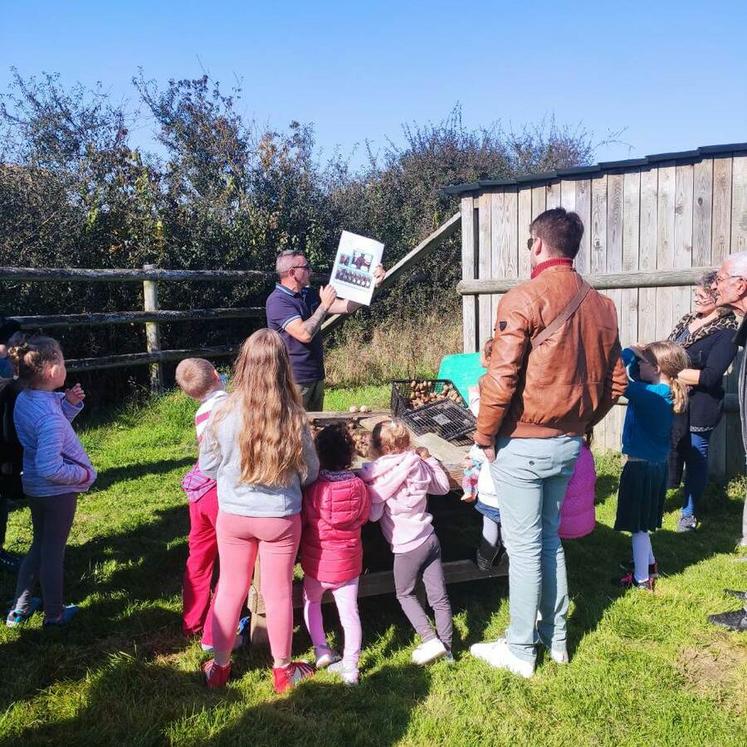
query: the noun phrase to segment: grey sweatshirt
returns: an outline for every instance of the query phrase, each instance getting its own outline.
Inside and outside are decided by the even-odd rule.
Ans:
[[[240,412],[228,411],[214,428],[213,421],[216,412],[222,411],[226,404],[222,403],[213,412],[200,444],[199,466],[203,473],[217,480],[219,508],[226,513],[254,517],[283,517],[301,513],[301,488],[317,479],[319,468],[318,459],[310,429],[305,429],[303,436],[303,459],[309,471],[303,482],[299,474],[294,474],[288,486],[273,486],[241,483],[240,453],[238,435],[242,424]]]

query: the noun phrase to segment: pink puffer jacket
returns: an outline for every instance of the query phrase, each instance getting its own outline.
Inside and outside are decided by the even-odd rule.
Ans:
[[[364,483],[351,472],[332,472],[322,471],[319,478],[304,490],[302,509],[302,534],[300,546],[301,562],[304,573],[319,581],[332,584],[343,583],[361,575],[363,551],[361,539],[361,528],[368,520],[370,501]]]
[[[561,508],[559,534],[562,539],[573,539],[583,537],[591,533],[595,526],[595,496],[596,474],[593,456],[585,442],[582,447]]]

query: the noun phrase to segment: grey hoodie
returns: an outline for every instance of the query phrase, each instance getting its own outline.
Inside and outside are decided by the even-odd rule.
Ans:
[[[242,422],[240,413],[229,410],[215,426],[214,421],[216,412],[222,412],[227,405],[228,400],[217,407],[213,412],[200,444],[199,465],[202,472],[217,481],[219,506],[221,511],[237,515],[255,517],[283,517],[301,513],[301,488],[317,479],[319,464],[311,432],[307,427],[303,435],[303,460],[307,467],[308,472],[304,481],[299,474],[294,474],[288,486],[272,486],[242,483],[238,437]]]

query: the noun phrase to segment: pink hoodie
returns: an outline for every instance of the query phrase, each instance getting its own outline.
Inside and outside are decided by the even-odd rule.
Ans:
[[[391,545],[393,553],[403,553],[414,549],[424,542],[433,533],[432,516],[427,510],[427,494],[444,495],[450,491],[449,477],[434,456],[424,460],[412,449],[406,452],[385,455],[363,466],[359,476],[366,485],[371,499],[370,521],[381,521],[381,529],[385,538]]]

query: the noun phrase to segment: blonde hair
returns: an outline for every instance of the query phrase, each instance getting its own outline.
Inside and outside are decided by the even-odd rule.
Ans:
[[[217,410],[211,427],[215,428],[229,411],[238,411],[241,416],[241,426],[238,436],[242,483],[276,486],[289,485],[294,474],[300,474],[304,480],[308,472],[303,456],[303,437],[308,428],[306,415],[293,379],[287,352],[279,333],[269,329],[260,329],[246,339],[234,364],[233,391]]]
[[[371,439],[371,448],[374,456],[380,456],[392,453],[401,453],[411,448],[411,441],[409,432],[403,422],[398,419],[389,419],[377,423],[372,432]]]
[[[687,410],[688,400],[688,387],[676,378],[683,369],[690,367],[690,361],[688,355],[681,346],[669,341],[660,341],[651,343],[644,348],[655,360],[659,370],[669,378],[673,396],[673,408],[675,413],[680,414]]]
[[[21,333],[17,333],[12,336],[8,350],[8,355],[17,373],[19,381],[24,387],[32,387],[40,381],[47,366],[62,363],[64,360],[61,348],[57,340],[49,337],[39,335],[29,336]]]
[[[198,400],[202,398],[218,385],[216,377],[217,371],[211,362],[201,358],[188,358],[181,361],[176,368],[175,375],[177,385],[190,397]]]

